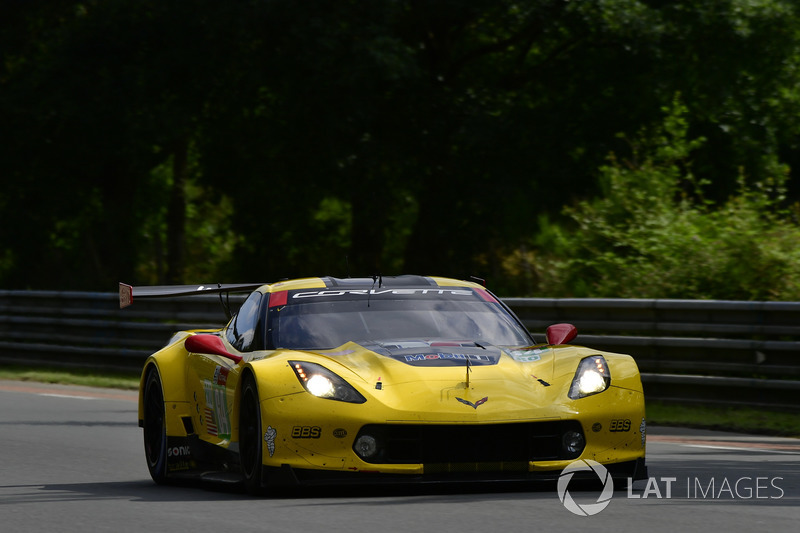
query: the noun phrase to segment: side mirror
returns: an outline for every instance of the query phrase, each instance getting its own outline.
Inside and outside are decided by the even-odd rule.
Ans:
[[[560,345],[568,343],[577,337],[577,328],[571,324],[563,323],[561,324],[555,324],[548,327],[546,333],[546,341],[548,345]]]
[[[231,353],[227,351],[221,339],[217,335],[203,334],[194,334],[185,339],[185,347],[188,352],[210,355],[217,355],[231,360],[238,364],[242,361],[242,357]]]

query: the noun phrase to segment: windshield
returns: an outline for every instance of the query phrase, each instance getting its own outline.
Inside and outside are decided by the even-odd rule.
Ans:
[[[355,299],[335,298],[321,298],[298,303],[271,310],[270,344],[276,348],[307,349],[328,349],[337,347],[349,341],[359,342],[395,339],[439,339],[464,340],[503,346],[519,346],[531,344],[531,339],[522,326],[497,303],[488,302],[478,297],[455,299],[441,296],[423,297],[417,295],[405,297],[366,297],[362,295]]]

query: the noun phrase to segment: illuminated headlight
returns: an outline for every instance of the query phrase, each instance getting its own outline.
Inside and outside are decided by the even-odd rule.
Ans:
[[[605,391],[610,384],[611,378],[605,359],[601,356],[597,355],[585,358],[580,362],[572,382],[568,396],[572,399],[578,399]]]
[[[306,389],[312,394],[318,397],[327,398],[333,398],[335,395],[335,388],[332,381],[326,376],[319,374],[315,374],[310,377],[306,383]]]
[[[307,362],[289,361],[291,366],[300,382],[309,393],[317,397],[353,403],[363,403],[367,400],[355,389],[341,377],[319,364]]]

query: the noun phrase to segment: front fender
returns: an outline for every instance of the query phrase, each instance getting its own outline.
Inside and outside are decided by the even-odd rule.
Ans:
[[[186,352],[183,345],[183,340],[191,334],[187,332],[182,332],[174,336],[170,344],[148,357],[144,364],[143,370],[140,378],[138,406],[138,419],[141,426],[144,414],[144,388],[146,377],[149,371],[153,370],[158,372],[161,379],[165,404],[167,413],[168,434],[174,434],[176,427],[183,428],[179,419],[177,424],[170,423],[173,417],[171,412],[178,411],[177,405],[187,403],[186,382]],[[181,408],[181,412],[186,410]]]

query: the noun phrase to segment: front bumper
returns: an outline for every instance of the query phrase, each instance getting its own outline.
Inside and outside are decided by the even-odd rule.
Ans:
[[[492,403],[487,403],[478,409],[465,408],[460,418],[450,413],[411,413],[324,400],[301,394],[262,400],[262,426],[265,430],[263,464],[271,471],[269,478],[286,478],[290,484],[322,480],[354,480],[362,478],[369,484],[384,479],[417,482],[437,482],[468,479],[483,480],[553,480],[573,461],[581,459],[597,461],[607,467],[614,477],[646,478],[644,404],[641,392],[612,388],[604,393],[574,401],[521,411],[491,411]],[[360,457],[354,449],[357,439],[365,432],[370,432],[383,450],[374,457]],[[586,444],[576,453],[565,453],[562,443],[566,431],[579,431]]]

